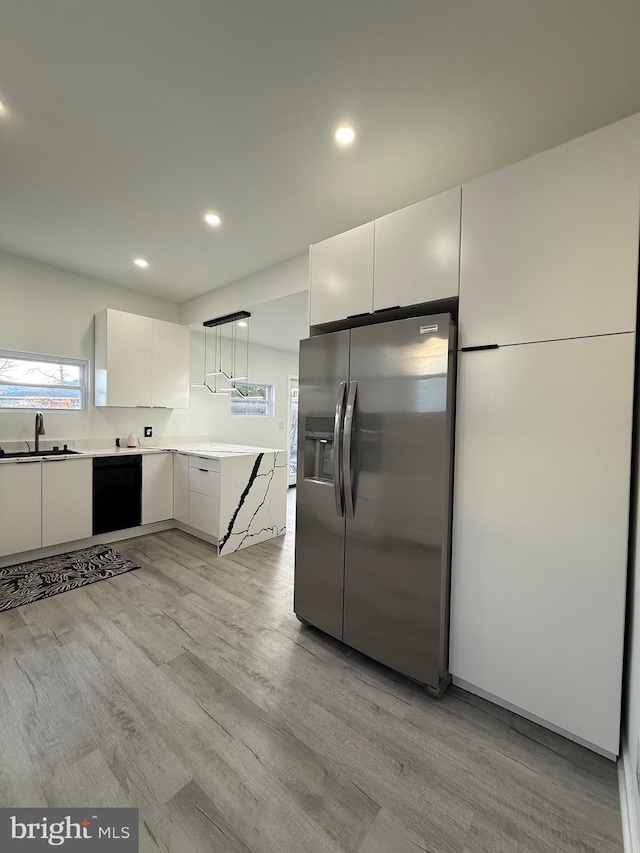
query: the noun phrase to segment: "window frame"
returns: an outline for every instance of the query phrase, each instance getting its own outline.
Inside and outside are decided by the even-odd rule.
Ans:
[[[268,389],[266,397],[269,411],[265,413],[233,412],[233,400],[242,399],[249,400],[253,398],[239,397],[233,395],[233,388],[230,396],[230,415],[234,417],[242,417],[271,418],[275,417],[276,391],[275,384],[255,381],[245,381],[236,383],[238,385],[253,386]]]
[[[89,412],[90,388],[90,360],[48,354],[4,349],[0,348],[0,359],[10,359],[18,361],[27,361],[63,365],[71,365],[80,368],[80,385],[56,385],[48,386],[36,383],[20,382],[7,382],[0,379],[0,386],[18,386],[28,388],[43,388],[52,387],[80,391],[80,398],[81,404],[78,408],[50,407],[40,405],[34,406],[4,407],[0,403],[0,412],[33,412],[37,411],[74,413]]]

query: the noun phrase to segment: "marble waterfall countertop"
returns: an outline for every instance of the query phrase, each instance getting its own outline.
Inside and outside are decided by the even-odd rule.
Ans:
[[[214,459],[224,459],[232,457],[254,456],[260,454],[285,453],[285,451],[269,448],[254,446],[229,444],[210,442],[197,442],[199,443],[172,444],[165,447],[156,446],[156,450],[168,449],[183,453],[190,455],[197,455]],[[146,448],[151,450],[151,445]]]

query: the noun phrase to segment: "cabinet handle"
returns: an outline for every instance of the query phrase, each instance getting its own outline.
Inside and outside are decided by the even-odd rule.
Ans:
[[[209,471],[208,469],[198,468],[198,470],[204,473],[209,473]]]
[[[43,461],[47,463],[52,462],[62,462],[67,461],[68,457],[62,456],[63,457],[47,458],[43,459]]]
[[[360,313],[351,315],[347,315],[347,319],[353,319],[363,317],[370,316],[371,312],[364,312]]]
[[[495,349],[499,348],[500,345],[496,344],[488,344],[486,345],[482,345],[466,347],[461,347],[461,352],[468,352],[488,350]]]
[[[395,306],[391,306],[383,308],[377,309],[373,313],[378,314],[388,311],[396,310],[400,308],[402,306],[396,305]]]

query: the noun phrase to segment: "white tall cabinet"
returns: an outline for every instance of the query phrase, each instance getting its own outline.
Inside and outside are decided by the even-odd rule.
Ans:
[[[458,390],[450,667],[454,676],[613,755],[618,751],[625,600],[635,334],[631,333],[515,346],[461,354],[458,365]]]
[[[612,757],[618,754],[619,744],[629,505],[640,197],[640,116],[636,116],[463,186],[457,414],[452,557],[450,670],[458,683],[568,735]]]

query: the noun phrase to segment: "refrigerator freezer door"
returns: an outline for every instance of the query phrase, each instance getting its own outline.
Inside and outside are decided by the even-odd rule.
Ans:
[[[357,328],[351,331],[351,380],[358,380],[351,460],[353,476],[354,517],[346,522],[344,613],[344,641],[378,661],[438,689],[446,678],[448,621],[448,573],[450,542],[455,331],[449,315],[437,315]]]
[[[298,616],[338,639],[342,639],[345,517],[342,508],[344,499],[342,485],[341,446],[346,384],[349,377],[349,330],[311,338],[300,343],[299,426],[294,601],[294,610]]]

